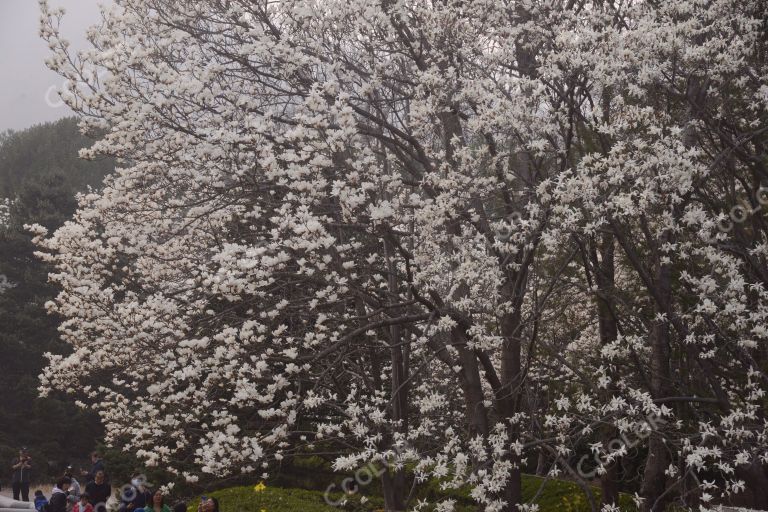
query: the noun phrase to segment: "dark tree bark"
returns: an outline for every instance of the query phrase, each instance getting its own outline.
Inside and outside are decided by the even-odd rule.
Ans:
[[[594,271],[594,276],[597,286],[597,301],[598,323],[601,346],[605,346],[616,341],[618,334],[618,327],[615,313],[611,301],[615,291],[615,241],[613,235],[605,233],[600,242],[594,241],[598,248],[591,251],[592,264]],[[619,462],[612,462],[606,469],[606,473],[600,477],[603,505],[614,505],[619,503]],[[618,437],[618,430],[612,426],[607,426],[601,429],[603,448],[610,451],[612,441]],[[608,393],[603,390],[600,392],[605,400],[609,400]],[[600,259],[596,258],[599,250]]]
[[[655,314],[667,316],[665,320],[655,320],[649,336],[650,356],[650,390],[653,397],[659,399],[670,396],[670,336],[668,315],[671,311],[672,291],[672,271],[670,265],[663,262],[657,253],[654,258],[656,270],[654,281],[656,292]],[[656,512],[663,511],[669,495],[665,495],[667,478],[665,472],[671,461],[669,451],[660,432],[653,431],[649,439],[648,456],[646,461],[640,495],[644,500],[641,508],[641,512]],[[659,245],[673,242],[672,232],[667,231],[662,236]]]

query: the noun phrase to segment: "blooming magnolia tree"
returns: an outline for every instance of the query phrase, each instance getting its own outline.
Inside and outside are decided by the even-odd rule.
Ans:
[[[641,475],[636,497],[643,510],[662,510],[667,503],[704,508],[766,483],[765,387],[767,286],[765,204],[768,80],[765,8],[759,0],[654,2],[474,1],[291,1],[287,2],[118,0],[89,34],[93,48],[73,55],[57,33],[62,13],[43,2],[42,34],[54,52],[48,64],[70,81],[62,98],[81,115],[83,130],[103,135],[83,156],[112,155],[123,163],[100,192],[84,196],[73,220],[54,233],[31,227],[62,291],[50,309],[63,316],[61,335],[73,348],[71,356],[50,356],[41,389],[67,391],[101,413],[109,441],[196,481],[202,475],[263,472],[287,455],[331,451],[338,470],[350,470],[372,461],[389,465],[382,479],[387,510],[452,510],[453,502],[413,502],[410,480],[438,479],[444,487],[470,486],[473,499],[486,511],[536,510],[522,499],[521,471],[571,478],[584,488],[593,509],[616,510],[622,479]],[[744,198],[749,212],[725,230],[726,212]],[[602,500],[590,491],[593,476],[601,480]],[[594,459],[590,472],[581,463],[587,453]]]

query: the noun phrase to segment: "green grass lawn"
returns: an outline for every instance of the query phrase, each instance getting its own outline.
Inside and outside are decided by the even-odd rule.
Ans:
[[[329,496],[338,506],[329,505],[324,498],[323,491],[268,486],[259,492],[253,486],[231,488],[209,493],[220,500],[221,512],[331,512],[335,511],[370,512],[383,510],[383,500],[378,496],[370,496],[358,495],[350,496],[342,503],[344,497],[339,492]],[[590,510],[586,496],[575,483],[559,480],[548,480],[535,502],[540,506],[540,512],[585,512]],[[443,491],[434,483],[427,486],[418,497],[432,503],[449,498],[456,501],[456,512],[475,512],[476,508],[469,496],[467,489]],[[523,479],[524,499],[529,500],[535,496],[544,480],[540,477],[525,475]],[[622,496],[622,510],[631,511],[635,510],[630,497]],[[196,512],[197,502],[190,504],[189,512]],[[599,489],[593,489],[596,501],[600,499]]]
[[[340,510],[325,503],[322,491],[310,491],[299,489],[288,489],[276,487],[268,487],[260,492],[256,492],[253,486],[235,487],[210,493],[208,495],[219,499],[221,512],[328,512]],[[189,505],[188,512],[196,512],[197,508],[196,502]]]

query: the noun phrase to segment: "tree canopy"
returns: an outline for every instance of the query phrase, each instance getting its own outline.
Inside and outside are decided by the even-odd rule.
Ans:
[[[616,510],[619,490],[636,493],[642,511],[708,506],[766,486],[767,240],[768,50],[764,2],[759,0],[601,1],[526,0],[244,1],[123,0],[104,10],[102,24],[89,34],[93,47],[74,56],[57,33],[62,13],[43,4],[42,34],[53,50],[48,64],[71,83],[63,97],[99,139],[85,154],[123,159],[102,190],[83,197],[72,221],[57,230],[35,226],[36,239],[60,292],[49,308],[63,319],[61,334],[73,353],[49,355],[42,388],[71,394],[100,413],[109,442],[138,453],[148,464],[169,467],[190,481],[239,473],[268,476],[271,466],[296,453],[331,453],[337,470],[352,470],[374,461],[391,469],[381,474],[387,510],[452,510],[450,502],[412,503],[410,487],[436,478],[446,487],[470,486],[478,506],[488,512],[536,509],[522,501],[521,470],[571,478],[589,494],[591,509]],[[79,364],[87,358],[102,372],[82,373]],[[602,485],[603,504],[590,491],[592,478]]]

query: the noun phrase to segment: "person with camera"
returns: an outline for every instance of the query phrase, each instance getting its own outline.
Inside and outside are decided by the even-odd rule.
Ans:
[[[13,500],[20,501],[29,502],[29,493],[31,470],[32,469],[31,458],[24,447],[19,452],[19,456],[13,460],[12,465],[13,471],[12,480]]]

